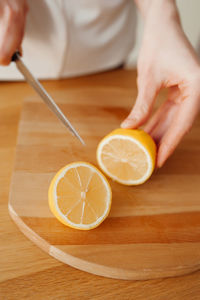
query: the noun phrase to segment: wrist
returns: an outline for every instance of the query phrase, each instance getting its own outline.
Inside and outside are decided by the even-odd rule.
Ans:
[[[155,18],[155,19],[159,18],[164,19],[162,18],[168,19],[172,19],[179,20],[178,10],[177,9],[175,0],[135,0],[135,2],[139,10],[143,17],[145,22],[146,22],[147,19],[151,18]]]

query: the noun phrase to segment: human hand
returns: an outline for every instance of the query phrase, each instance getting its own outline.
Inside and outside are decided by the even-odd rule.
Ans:
[[[28,8],[26,0],[0,0],[0,65],[7,65],[10,63],[12,56],[17,49],[20,50],[21,44],[23,38],[25,25],[26,15]]]
[[[176,9],[174,1],[158,1],[154,0],[146,7],[145,22],[144,36],[138,62],[138,76],[137,80],[138,88],[138,94],[135,105],[129,115],[121,126],[125,128],[136,128],[146,123],[144,129],[154,138],[158,145],[157,167],[161,167],[166,160],[172,153],[183,137],[190,129],[200,109],[200,65],[194,50],[183,32]],[[168,98],[155,113],[151,120],[149,120],[157,93],[163,88],[169,88],[169,93]]]

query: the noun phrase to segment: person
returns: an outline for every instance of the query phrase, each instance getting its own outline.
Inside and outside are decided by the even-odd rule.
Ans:
[[[136,5],[140,11],[144,19],[144,31],[142,45],[139,55],[137,67],[138,75],[137,79],[138,91],[138,95],[134,106],[130,113],[121,125],[124,128],[136,128],[145,124],[145,130],[154,138],[158,145],[157,167],[161,167],[180,142],[183,137],[190,129],[200,109],[200,64],[197,55],[183,32],[175,0],[135,0]],[[131,40],[129,28],[133,25],[127,27],[126,18],[131,17],[130,12],[130,1],[126,0],[106,1],[102,0],[84,1],[64,1],[69,3],[68,8],[76,2],[83,5],[89,1],[89,6],[100,4],[104,7],[104,15],[107,23],[101,26],[97,26],[98,22],[103,22],[104,18],[100,17],[96,12],[97,17],[89,13],[90,26],[82,26],[83,31],[94,29],[91,26],[98,28],[99,32],[105,30],[106,33],[100,37],[104,40],[105,49],[110,49],[109,47],[115,47],[115,50],[111,49],[110,53],[106,58],[104,51],[98,51],[98,34],[93,45],[94,50],[98,53],[91,55],[91,61],[94,56],[94,62],[99,61],[101,64],[101,59],[98,60],[98,55],[104,55],[105,61],[117,57],[114,64],[121,63],[122,55],[127,55],[128,50],[132,44],[125,41]],[[25,28],[26,18],[28,7],[26,0],[0,0],[0,65],[9,65],[12,56],[16,49],[20,49],[22,42]],[[167,99],[155,113],[152,118],[150,118],[157,93],[163,88],[169,88],[169,94]],[[123,38],[126,34],[126,39],[123,44],[120,40],[120,47],[116,48],[114,36],[111,31],[106,31],[107,27],[111,26],[115,24],[115,31],[122,32],[120,36],[116,34],[116,38]],[[85,73],[101,71],[100,67],[96,65],[95,69],[86,70]],[[81,18],[82,23],[87,22],[87,15],[83,14]],[[119,24],[126,26],[127,34],[122,29]],[[115,8],[116,9],[111,19],[110,11]],[[108,69],[113,66],[104,64],[104,69]],[[81,53],[88,50],[82,49],[80,44]],[[124,53],[118,58],[118,53]],[[70,22],[68,19],[68,25],[70,28]],[[75,34],[71,41],[76,38]],[[96,49],[94,46],[95,42],[97,45]],[[76,60],[72,58],[72,63]],[[115,23],[116,19],[120,22]],[[84,74],[84,68],[81,73]],[[109,15],[107,19],[105,15]],[[126,47],[126,51],[122,50]]]

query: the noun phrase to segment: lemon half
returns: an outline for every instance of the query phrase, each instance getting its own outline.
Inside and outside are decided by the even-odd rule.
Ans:
[[[73,228],[84,230],[92,229],[101,224],[108,215],[111,207],[111,202],[112,194],[110,186],[106,178],[97,168],[90,164],[85,162],[76,162],[68,165],[61,169],[55,176],[51,182],[48,194],[50,210],[58,220],[64,224]]]
[[[156,145],[151,136],[142,130],[124,129],[120,128],[115,130],[103,138],[99,144],[97,150],[97,160],[100,167],[107,176],[120,183],[126,185],[138,185],[144,183],[151,175],[153,171],[155,166],[156,152]]]

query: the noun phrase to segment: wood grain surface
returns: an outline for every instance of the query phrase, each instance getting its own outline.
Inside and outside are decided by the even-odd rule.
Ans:
[[[0,220],[1,224],[0,231],[0,264],[1,268],[0,277],[0,299],[7,299],[103,299],[173,299],[199,299],[200,289],[200,271],[185,276],[153,280],[141,281],[128,281],[105,278],[77,270],[59,262],[43,252],[30,241],[24,237],[10,219],[8,214],[7,205],[10,179],[13,161],[18,120],[23,99],[35,97],[34,92],[24,83],[0,83],[0,166]],[[67,87],[88,89],[91,85],[95,88],[108,87],[113,89],[117,89],[119,85],[127,92],[132,101],[136,96],[135,71],[121,71],[117,71],[75,79],[47,82],[44,83],[45,87],[53,94]],[[169,172],[171,162],[169,160],[165,167],[165,172]],[[197,133],[196,126],[192,131],[190,136]],[[181,174],[181,163],[177,170],[177,174]],[[189,161],[185,161],[189,169]],[[186,146],[185,140],[182,144]],[[189,171],[192,173],[192,166]],[[195,176],[195,167],[193,170]]]
[[[10,214],[22,232],[42,249],[59,260],[74,267],[91,273],[108,277],[123,279],[148,279],[180,275],[197,270],[200,266],[200,164],[200,138],[199,134],[200,124],[198,119],[193,130],[186,138],[166,165],[160,170],[156,171],[149,181],[142,185],[133,187],[129,187],[110,181],[113,193],[113,201],[111,211],[105,222],[97,228],[90,231],[81,231],[64,226],[51,213],[48,206],[48,188],[51,180],[56,172],[66,164],[76,161],[85,161],[96,165],[96,149],[100,140],[113,129],[118,127],[123,119],[128,113],[133,103],[129,90],[122,81],[115,87],[111,85],[77,87],[65,86],[53,94],[63,112],[68,116],[86,142],[86,147],[73,137],[49,110],[37,95],[30,97],[25,101],[20,122],[15,164],[11,186],[11,193],[9,205]]]

